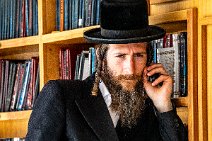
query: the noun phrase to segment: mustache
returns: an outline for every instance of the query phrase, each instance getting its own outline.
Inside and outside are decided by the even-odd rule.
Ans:
[[[142,79],[140,75],[130,74],[132,75],[121,75],[115,76],[115,79],[118,80],[141,80]]]

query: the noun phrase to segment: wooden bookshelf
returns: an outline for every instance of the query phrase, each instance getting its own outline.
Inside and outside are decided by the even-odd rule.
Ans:
[[[175,100],[177,106],[186,106],[188,109],[188,131],[189,141],[197,140],[198,134],[198,123],[195,121],[198,121],[198,114],[197,116],[198,110],[198,100],[197,102],[198,96],[198,85],[197,78],[198,74],[197,65],[197,37],[198,39],[197,32],[197,9],[193,8],[191,9],[183,10],[164,14],[155,16],[150,16],[150,24],[152,24],[160,26],[166,29],[168,26],[168,32],[173,33],[173,32],[182,31],[187,31],[187,49],[188,79],[188,96],[186,97]],[[187,24],[185,25],[187,26],[179,26],[180,24],[176,26],[174,22],[179,22]],[[156,19],[158,18],[159,20]]]
[[[38,36],[34,36],[0,41],[0,59],[15,59],[20,60],[25,59],[29,59],[30,57],[39,56],[40,74],[40,90],[46,82],[50,80],[59,78],[59,49],[68,47],[71,48],[77,46],[89,46],[93,44],[87,44],[83,36],[83,32],[86,30],[96,27],[97,26],[88,27],[77,29],[59,32],[55,32],[55,19],[56,15],[55,10],[56,5],[55,0],[38,0],[38,17],[39,31]],[[188,33],[188,96],[176,99],[174,101],[177,107],[181,107],[178,111],[183,119],[188,125],[189,137],[189,141],[195,141],[198,134],[197,125],[197,95],[197,69],[196,71],[197,63],[197,19],[196,17],[197,13],[197,9],[187,9],[185,10],[171,12],[160,14],[156,16],[154,15],[149,16],[149,23],[153,25],[157,25],[163,27],[169,32],[187,31]],[[12,112],[0,113],[0,138],[21,137],[25,136],[27,132],[27,126],[31,111],[19,111],[17,112]],[[177,1],[175,0],[154,0],[151,4],[156,4],[162,2],[166,3],[172,1]]]

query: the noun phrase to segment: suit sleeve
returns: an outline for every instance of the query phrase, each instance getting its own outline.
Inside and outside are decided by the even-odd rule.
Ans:
[[[164,141],[187,141],[187,131],[178,115],[177,114],[175,110],[172,110],[172,111],[161,113],[156,112],[157,118],[158,116],[159,123],[159,127],[161,136],[163,140]]]
[[[28,128],[28,132],[26,137],[26,141],[53,141],[62,140],[62,134],[64,134],[63,130],[65,129],[65,105],[63,93],[59,84],[57,81],[49,81],[44,87],[39,95],[33,108],[33,109],[29,122]]]

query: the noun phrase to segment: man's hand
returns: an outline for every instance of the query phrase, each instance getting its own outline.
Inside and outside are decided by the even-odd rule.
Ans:
[[[153,65],[144,68],[143,77],[144,83],[144,87],[148,96],[151,98],[155,106],[160,113],[169,111],[173,109],[171,101],[171,96],[172,92],[173,82],[172,77],[167,73],[162,65],[163,64],[151,64]],[[149,82],[147,78],[155,74],[158,73],[159,75],[159,77],[155,80],[153,82]],[[159,86],[159,83],[161,83],[163,84]]]

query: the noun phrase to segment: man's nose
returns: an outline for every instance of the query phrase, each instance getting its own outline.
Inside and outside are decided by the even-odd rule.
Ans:
[[[135,62],[133,58],[130,58],[125,61],[124,69],[124,73],[127,74],[134,74],[135,72]]]

